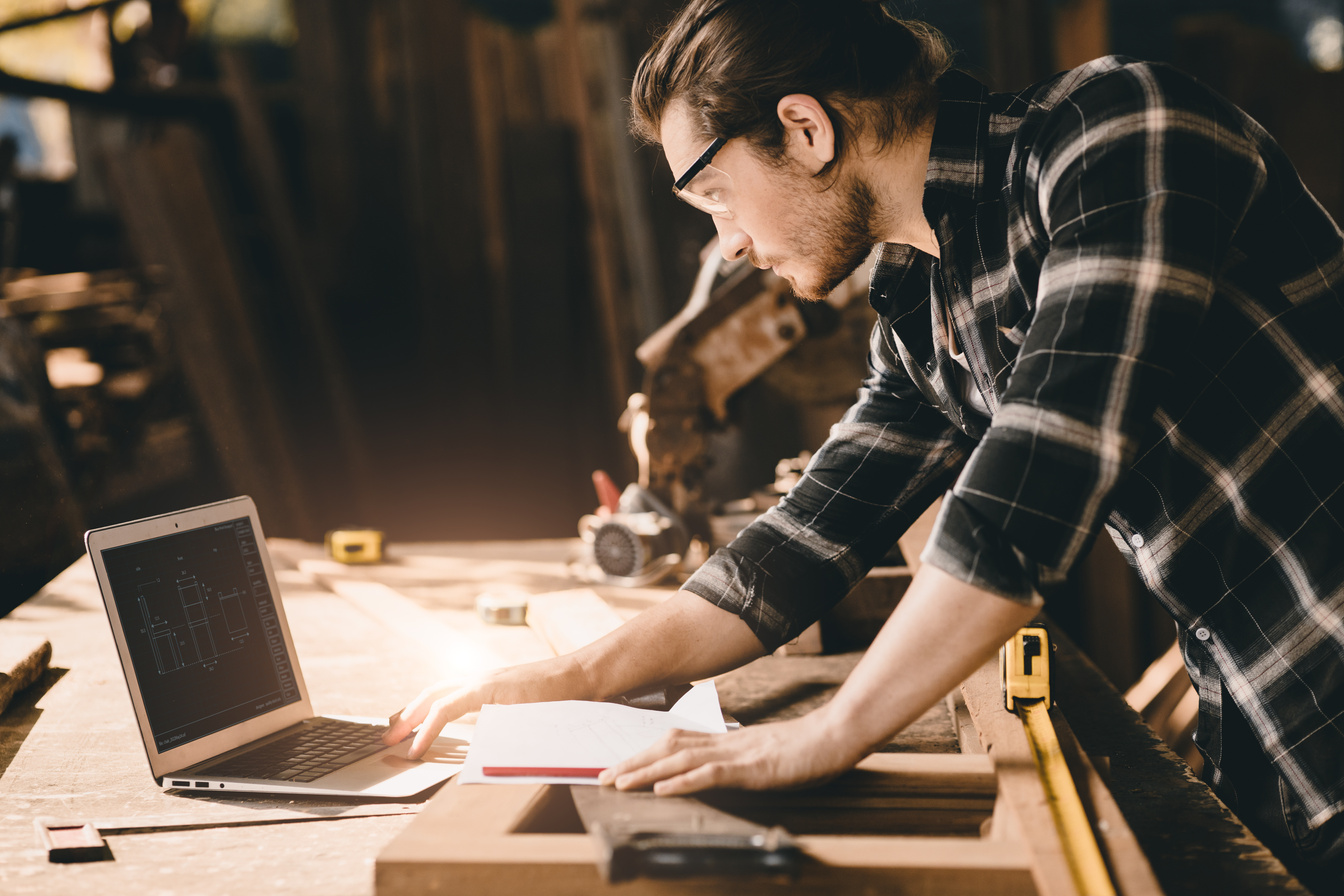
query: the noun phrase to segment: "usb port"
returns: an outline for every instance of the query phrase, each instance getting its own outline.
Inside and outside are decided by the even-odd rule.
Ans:
[[[195,782],[194,787],[199,788],[209,788],[209,782],[201,782],[197,781],[199,782]]]
[[[171,780],[171,786],[176,787],[191,787],[190,782],[186,781],[178,780]]]

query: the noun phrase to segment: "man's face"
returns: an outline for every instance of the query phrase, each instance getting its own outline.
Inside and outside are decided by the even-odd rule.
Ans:
[[[881,237],[876,234],[875,201],[872,190],[855,176],[813,178],[800,162],[787,156],[781,164],[760,158],[743,138],[726,142],[712,158],[712,167],[732,180],[723,194],[729,213],[713,215],[724,257],[732,260],[745,254],[751,263],[761,268],[770,268],[789,281],[800,298],[822,300],[861,264]],[[691,167],[706,149],[709,141],[697,136],[684,104],[672,103],[664,117],[661,132],[664,153],[676,178]]]

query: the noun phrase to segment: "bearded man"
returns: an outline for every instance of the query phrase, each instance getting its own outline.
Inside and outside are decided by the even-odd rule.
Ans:
[[[702,567],[674,597],[575,655],[495,673],[464,688],[431,687],[391,721],[392,743],[419,729],[411,754],[422,752],[445,722],[486,702],[607,697],[647,685],[705,678],[742,664],[792,639],[854,586],[939,494],[943,505],[909,590],[834,700],[805,718],[717,735],[681,733],[603,775],[605,783],[672,794],[712,787],[790,787],[834,776],[889,740],[991,656],[1066,579],[1103,526],[1172,618],[1201,707],[1197,739],[1212,786],[1260,838],[1322,892],[1344,882],[1344,384],[1344,239],[1268,134],[1234,105],[1173,68],[1109,56],[1014,94],[997,95],[952,68],[946,46],[931,28],[891,18],[864,0],[694,0],[677,15],[639,65],[631,95],[635,133],[660,144],[675,176],[674,192],[713,217],[723,254],[776,270],[803,298],[822,299],[877,248],[869,300],[879,314],[860,394],[790,494]]]

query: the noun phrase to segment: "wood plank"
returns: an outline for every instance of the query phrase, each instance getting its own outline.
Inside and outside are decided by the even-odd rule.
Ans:
[[[577,139],[579,172],[588,211],[587,233],[595,295],[604,339],[606,380],[610,389],[610,400],[613,414],[623,410],[628,397],[634,390],[631,362],[634,346],[628,278],[620,259],[622,246],[620,210],[612,200],[608,188],[607,168],[603,164],[602,136],[595,118],[599,106],[592,95],[582,52],[581,0],[560,0],[557,4],[562,39],[559,45],[558,74],[563,85],[562,95],[567,101],[566,116],[574,126]]]
[[[424,803],[365,803],[355,800],[240,794],[224,797],[161,791],[150,775],[92,569],[85,556],[0,622],[3,637],[39,636],[53,643],[52,667],[35,685],[19,694],[0,720],[0,890],[8,896],[43,896],[64,892],[139,893],[158,888],[181,890],[183,880],[197,896],[276,891],[343,896],[367,896],[372,887],[371,857],[409,823]],[[382,716],[413,694],[432,676],[422,657],[336,595],[292,578],[285,589],[285,607],[310,690],[320,710]],[[77,867],[51,865],[32,832],[35,815],[90,820],[106,828],[114,860]]]
[[[467,15],[463,22],[466,34],[476,154],[481,242],[490,290],[492,362],[494,378],[507,382],[513,375],[513,313],[505,196],[504,146],[505,110],[508,96],[500,83],[501,57],[506,51],[507,33],[505,26],[489,22],[478,15]]]
[[[307,345],[293,346],[292,351],[310,350],[317,369],[315,378],[330,412],[336,438],[322,438],[324,453],[338,453],[343,459],[343,490],[352,497],[356,516],[370,506],[373,465],[352,397],[355,393],[330,319],[311,273],[311,260],[301,238],[291,197],[293,192],[284,175],[278,147],[253,79],[247,57],[240,48],[226,46],[216,51],[221,85],[235,112],[247,175],[255,198],[263,213],[286,293],[295,299]]]
[[[174,874],[192,874],[201,896],[277,888],[326,896],[368,894],[376,885],[369,859],[420,823],[405,817],[331,819],[334,802],[197,799],[158,792],[147,773],[90,566],[85,559],[0,623],[3,632],[41,634],[53,641],[55,667],[0,720],[0,794],[7,811],[0,819],[0,891],[28,896],[76,888],[116,894],[161,886]],[[1305,892],[1138,721],[1096,669],[1061,642],[1056,673],[1058,700],[1087,748],[1109,753],[1117,798],[1143,847],[1161,857],[1174,893],[1301,894]],[[319,586],[289,561],[321,559],[320,547],[281,541],[279,570],[286,606],[311,690],[338,709],[374,714],[419,691],[433,671],[419,648],[361,608]],[[840,836],[808,832],[801,838],[811,853],[850,870],[805,875],[796,886],[760,885],[760,892],[1034,892],[1027,855],[1013,838]],[[867,757],[860,772],[906,778],[836,781],[866,798],[871,812],[914,812],[921,801],[941,818],[980,798],[986,786],[986,756],[883,754]],[[284,824],[118,836],[110,842],[116,861],[76,869],[50,865],[36,846],[30,818],[36,814],[74,815],[124,823],[265,818],[269,812],[327,817],[322,825]],[[741,709],[740,718],[782,718],[825,700],[858,659],[854,656],[763,659],[722,679],[725,704]],[[475,558],[506,570],[508,560],[563,564],[567,542],[405,546],[428,563]],[[518,824],[554,825],[565,816],[546,800],[538,799],[502,814],[516,860],[542,848],[550,836],[571,853],[589,843],[585,835],[517,833]],[[582,874],[575,868],[551,873],[540,865],[528,871],[533,890],[508,890],[484,867],[470,873],[477,892],[544,892],[553,879]],[[399,870],[378,865],[377,892],[431,892],[424,867]],[[837,799],[810,792],[768,795],[767,799],[807,799],[815,816],[828,812]],[[486,813],[457,813],[463,844],[483,832],[471,828]],[[439,584],[416,602],[442,622]],[[714,892],[715,885],[690,885],[627,892]],[[469,787],[491,801],[508,787]],[[565,892],[594,893],[598,887],[579,882]],[[1112,703],[1124,717],[1097,721]],[[430,837],[424,848],[442,852],[443,838]],[[451,878],[440,890],[463,892]],[[855,871],[865,860],[882,867]]]
[[[434,798],[423,814],[379,856],[375,877],[375,893],[432,892],[441,887],[462,894],[589,894],[605,889],[597,874],[593,842],[581,832],[516,833],[523,822],[548,800],[550,785],[450,785]],[[878,888],[899,888],[899,892],[937,894],[1034,893],[1022,851],[1013,845],[965,838],[821,836],[798,836],[798,842],[810,859],[799,879],[788,883],[768,878],[701,879],[666,881],[643,879],[620,884],[622,894],[718,892],[729,886],[736,893],[856,893]]]
[[[987,663],[963,684],[962,691],[980,737],[995,764],[1002,806],[997,806],[993,824],[1007,830],[991,830],[991,836],[1021,840],[1031,852],[1041,893],[1072,893],[1076,891],[1020,718],[1003,707],[1001,676],[996,663]],[[1081,749],[1058,705],[1051,708],[1050,717],[1117,892],[1123,896],[1159,896],[1163,891],[1132,830],[1100,775]]]
[[[781,825],[797,836],[826,834],[978,837],[994,808],[997,785],[991,760],[985,755],[897,753],[876,753],[864,759],[857,767],[824,786],[800,790],[760,792],[719,791],[698,795],[701,800],[713,806],[764,825]]]
[[[530,596],[528,600],[527,623],[551,648],[557,656],[567,654],[597,640],[620,627],[624,620],[594,590],[583,588]]]
[[[1089,758],[1083,751],[1062,713],[1055,706],[1049,713],[1072,776],[1080,783],[1079,793],[1089,818],[1094,820],[1099,847],[1119,893],[1125,896],[1159,896],[1163,892],[1138,842],[1105,783]]]
[[[0,694],[0,715],[5,710],[17,694],[34,683],[46,672],[51,658],[52,648],[50,641],[41,635],[11,636],[0,632],[0,671]]]
[[[962,692],[982,742],[995,765],[999,787],[999,800],[990,837],[1022,843],[1030,857],[1035,883],[1041,896],[1072,896],[1077,893],[1067,859],[1020,718],[1004,709],[1001,677],[996,661],[991,661],[969,676],[962,686]]]
[[[1054,53],[1056,66],[1061,69],[1069,69],[1110,53],[1109,0],[1065,0],[1053,4],[1054,26]]]
[[[252,494],[271,530],[278,533],[301,534],[312,530],[312,520],[303,499],[301,471],[287,417],[276,398],[272,366],[257,337],[236,250],[223,223],[227,217],[219,186],[212,177],[207,148],[199,135],[186,125],[171,124],[153,141],[108,156],[106,163],[108,182],[127,227],[134,251],[143,265],[167,272],[164,302],[179,363],[193,393],[222,468],[235,490]]]
[[[1083,749],[1089,754],[1108,757],[1110,791],[1166,892],[1173,895],[1189,893],[1243,894],[1252,896],[1304,896],[1306,891],[1283,867],[1282,863],[1255,839],[1235,815],[1139,719],[1098,668],[1056,629],[1052,634],[1056,648],[1051,687]]]
[[[343,579],[317,573],[314,579],[396,635],[401,643],[415,646],[432,660],[439,679],[467,681],[493,669],[548,658],[553,653],[526,627],[490,625],[481,620],[474,611],[431,611],[386,585],[378,582]],[[306,572],[312,565],[306,561],[300,564],[300,570]]]

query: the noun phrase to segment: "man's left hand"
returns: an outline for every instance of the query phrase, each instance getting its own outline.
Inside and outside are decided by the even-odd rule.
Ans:
[[[651,788],[659,795],[685,794],[712,788],[732,788],[758,790],[801,787],[831,779],[856,763],[862,756],[822,718],[825,712],[818,710],[805,717],[784,722],[756,725],[720,735],[674,730],[649,749],[603,772],[598,782],[625,790]]]

